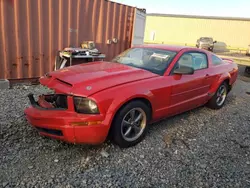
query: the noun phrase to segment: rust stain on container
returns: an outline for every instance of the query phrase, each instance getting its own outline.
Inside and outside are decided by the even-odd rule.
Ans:
[[[102,53],[106,54],[106,60],[112,59],[113,57],[131,46],[133,23],[133,18],[136,8],[104,0],[22,0],[0,0],[0,78],[9,79],[22,79],[38,77],[48,72],[53,70],[56,52],[70,46],[79,47],[81,42],[85,40],[92,40],[96,42],[96,46]],[[119,43],[106,44],[108,39],[112,40],[113,38],[117,38]]]

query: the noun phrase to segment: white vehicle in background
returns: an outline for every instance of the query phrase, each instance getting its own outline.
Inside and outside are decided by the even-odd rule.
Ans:
[[[213,38],[209,37],[201,37],[197,40],[196,45],[196,47],[199,48],[209,50],[209,51],[213,51],[214,45],[214,43],[217,43],[217,41],[213,41]]]

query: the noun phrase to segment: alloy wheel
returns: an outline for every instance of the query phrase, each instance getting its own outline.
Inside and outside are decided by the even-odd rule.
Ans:
[[[146,113],[140,108],[133,108],[125,115],[122,121],[121,129],[121,133],[124,140],[131,142],[132,142],[139,138],[143,133],[145,129],[147,121]]]
[[[216,102],[218,106],[224,105],[223,104],[226,98],[227,94],[227,89],[225,85],[221,85],[218,90],[217,93],[217,95]]]

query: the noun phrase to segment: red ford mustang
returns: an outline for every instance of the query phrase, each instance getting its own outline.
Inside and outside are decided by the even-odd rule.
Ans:
[[[219,58],[213,53],[203,50],[194,48],[162,45],[142,45],[127,50],[116,57],[110,62],[95,62],[68,67],[54,72],[51,72],[40,78],[40,83],[55,91],[53,94],[48,94],[39,96],[38,100],[34,100],[33,94],[28,95],[32,106],[25,109],[26,119],[43,135],[73,143],[79,143],[98,144],[104,142],[108,135],[117,144],[121,147],[127,147],[135,145],[143,139],[147,131],[148,124],[173,115],[178,114],[205,104],[214,109],[218,109],[222,107],[228,94],[236,80],[238,72],[238,67],[232,60]]]

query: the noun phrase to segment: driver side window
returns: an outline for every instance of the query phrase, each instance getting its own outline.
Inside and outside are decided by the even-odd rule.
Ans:
[[[175,68],[178,68],[182,66],[190,67],[196,70],[204,69],[208,67],[208,64],[207,55],[203,53],[199,52],[189,52],[184,54],[183,54],[180,58],[176,64]]]

